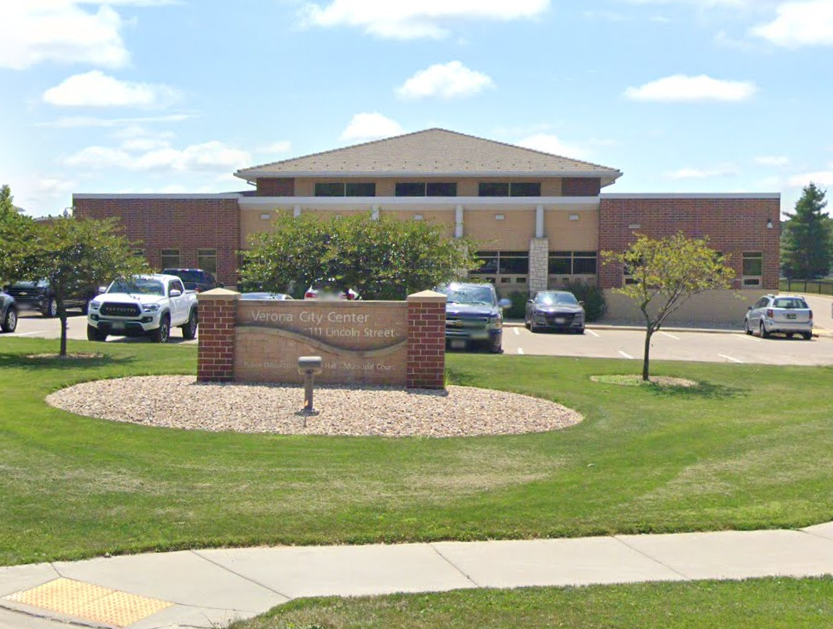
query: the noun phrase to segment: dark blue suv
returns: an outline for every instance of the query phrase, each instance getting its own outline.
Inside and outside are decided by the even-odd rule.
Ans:
[[[502,353],[503,309],[511,306],[510,300],[498,300],[494,285],[488,284],[453,283],[436,288],[437,291],[447,296],[446,314],[446,344],[452,349],[469,349],[481,345],[494,353]]]

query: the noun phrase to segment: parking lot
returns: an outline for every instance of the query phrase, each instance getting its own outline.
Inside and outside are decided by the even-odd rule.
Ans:
[[[60,324],[58,320],[44,318],[39,313],[21,312],[16,333],[1,335],[0,339],[20,337],[25,338],[60,338]],[[86,323],[86,317],[79,315],[70,315],[68,322],[68,338],[74,340],[87,340]],[[182,337],[182,332],[177,328],[173,328],[171,332],[170,344],[196,344],[197,340],[185,341]],[[110,337],[106,342],[133,343],[150,343],[147,338]]]
[[[661,331],[654,337],[652,355],[653,359],[743,364],[796,365],[814,366],[821,365],[833,365],[833,337],[825,335],[808,342],[798,338],[790,340],[779,336],[764,340],[739,333],[716,333],[696,331]],[[530,355],[586,357],[640,360],[643,352],[644,331],[605,327],[588,328],[585,335],[550,333],[533,334],[523,327],[512,325],[506,327],[504,333],[504,350],[507,355]],[[58,338],[60,331],[58,320],[44,318],[37,313],[22,313],[16,334],[2,335],[0,338]],[[86,317],[72,316],[69,320],[68,338],[75,340],[86,340]],[[124,343],[150,343],[146,338],[110,337],[107,342]],[[171,337],[171,344],[194,345],[197,341],[183,341],[180,329],[173,329]]]
[[[826,337],[816,338],[811,341],[796,338],[791,340],[781,337],[762,339],[739,333],[728,333],[661,331],[654,336],[652,347],[652,359],[745,364],[790,365],[833,365],[833,339]],[[585,335],[557,333],[544,333],[534,334],[522,327],[507,327],[504,332],[504,349],[507,354],[612,358],[631,360],[642,360],[645,331],[607,328],[587,329]]]

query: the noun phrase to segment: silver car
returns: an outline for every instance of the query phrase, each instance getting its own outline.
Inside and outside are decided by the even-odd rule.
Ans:
[[[745,318],[745,330],[748,335],[758,334],[762,338],[769,338],[772,334],[783,333],[789,338],[800,335],[806,340],[811,340],[813,336],[813,313],[803,297],[791,295],[767,295],[750,307]]]

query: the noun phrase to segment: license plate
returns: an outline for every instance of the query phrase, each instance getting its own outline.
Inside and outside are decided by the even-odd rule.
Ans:
[[[112,330],[117,331],[122,331],[125,329],[125,325],[120,322],[116,322],[112,324]]]
[[[558,324],[562,324],[566,323],[566,319],[564,318],[556,318],[555,321]]]
[[[452,340],[451,343],[451,348],[454,349],[465,349],[466,347],[466,341],[462,340]]]
[[[787,320],[795,320],[797,319],[797,315],[795,314],[787,314],[786,316]]]

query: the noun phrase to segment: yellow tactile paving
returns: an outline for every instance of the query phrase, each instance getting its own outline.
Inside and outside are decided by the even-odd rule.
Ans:
[[[65,578],[60,578],[40,586],[5,597],[10,601],[89,621],[120,627],[126,627],[172,606],[170,602],[139,596]]]

